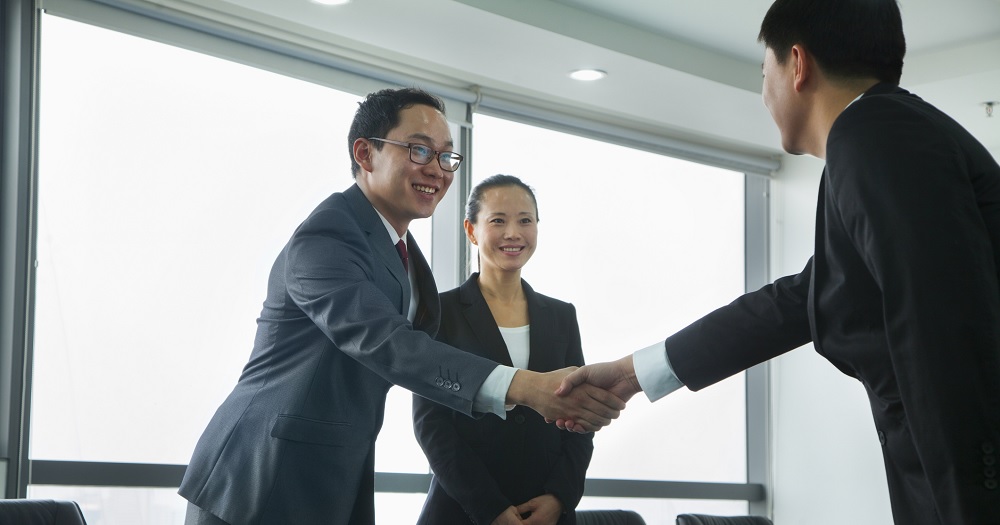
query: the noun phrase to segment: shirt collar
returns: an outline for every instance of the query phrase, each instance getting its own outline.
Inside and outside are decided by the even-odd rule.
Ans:
[[[864,96],[867,92],[868,91],[864,92],[860,94],[845,106],[844,110],[845,109],[846,109],[855,102]]]
[[[401,238],[397,233],[394,228],[381,213],[378,209],[373,207],[376,212],[381,220],[385,228],[391,239],[393,245],[397,244]],[[404,244],[408,244],[407,243],[404,237]]]

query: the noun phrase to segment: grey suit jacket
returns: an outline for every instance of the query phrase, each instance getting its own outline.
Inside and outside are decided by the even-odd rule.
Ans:
[[[379,216],[356,184],[343,193],[335,193],[320,204],[298,228],[274,262],[252,352],[235,389],[217,411],[197,444],[179,491],[187,500],[232,524],[374,524],[374,443],[382,424],[386,393],[393,383],[470,416],[474,395],[497,364],[432,340],[439,323],[438,293],[427,263],[413,239],[409,237],[410,267],[414,272],[422,300],[412,327],[405,317],[411,290],[400,260]]]

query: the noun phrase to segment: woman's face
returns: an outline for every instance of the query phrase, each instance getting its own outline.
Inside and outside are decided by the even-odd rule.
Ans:
[[[505,186],[487,189],[482,195],[480,210],[475,224],[465,221],[466,234],[471,242],[479,247],[480,263],[483,272],[488,268],[504,271],[518,271],[526,264],[535,250],[537,238],[537,216],[535,203],[528,191],[516,186]]]

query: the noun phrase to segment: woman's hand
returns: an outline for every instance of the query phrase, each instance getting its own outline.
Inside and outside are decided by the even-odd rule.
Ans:
[[[515,507],[510,506],[492,522],[492,525],[522,525],[525,523],[520,517],[520,515]]]
[[[517,506],[516,511],[521,515],[529,516],[522,521],[526,525],[555,525],[559,520],[562,514],[563,508],[562,503],[554,496],[550,494],[546,494],[532,499],[527,502]]]

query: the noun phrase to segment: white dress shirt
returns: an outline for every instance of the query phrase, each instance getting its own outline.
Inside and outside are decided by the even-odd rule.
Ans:
[[[655,401],[682,387],[683,383],[676,377],[669,362],[665,349],[665,341],[661,341],[655,344],[634,352],[632,357],[637,379],[645,394],[650,401]]]

